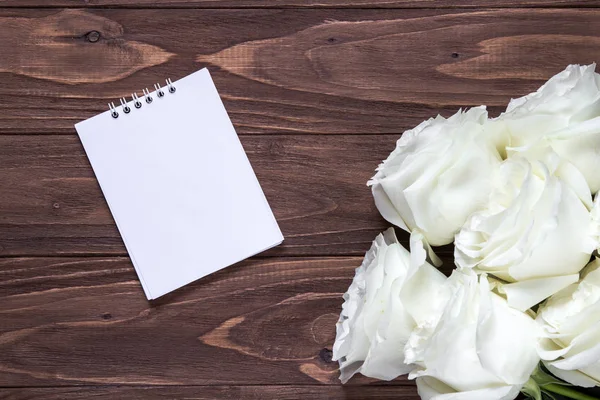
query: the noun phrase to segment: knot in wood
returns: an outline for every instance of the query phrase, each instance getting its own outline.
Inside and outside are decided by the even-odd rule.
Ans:
[[[332,351],[326,348],[323,348],[319,353],[319,355],[320,359],[327,363],[331,363],[332,361]]]
[[[93,43],[97,42],[100,38],[100,33],[97,31],[90,31],[86,36],[88,41],[92,43]]]

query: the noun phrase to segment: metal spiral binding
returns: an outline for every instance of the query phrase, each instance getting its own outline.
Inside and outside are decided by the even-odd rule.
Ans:
[[[167,86],[168,84],[168,89],[170,93],[175,93],[176,89],[172,82],[172,81],[170,78],[166,80]]]
[[[149,90],[146,87],[143,91],[146,103],[148,104],[152,103],[153,99],[150,94]]]
[[[132,93],[132,100],[133,98],[135,109],[136,107],[138,109],[142,107],[142,103],[140,102],[138,97],[136,93]]]
[[[130,113],[131,109],[130,108],[127,104],[126,98],[124,97],[120,99],[120,100],[122,111],[126,114]]]
[[[108,103],[109,109],[111,113],[111,116],[116,119],[117,118],[119,117],[119,113],[116,110],[114,103],[110,102],[112,103]]]
[[[161,98],[164,96],[164,93],[161,88],[160,84],[156,83],[154,86],[158,97]]]
[[[131,108],[129,106],[125,97],[119,99],[120,101],[120,107],[124,114],[128,114],[131,112]],[[132,97],[133,104],[136,109],[139,109],[144,105],[137,94],[138,93],[132,93],[131,97]],[[110,113],[113,118],[117,119],[120,115],[115,106],[114,101],[108,104]],[[145,101],[148,105],[153,102],[153,98],[147,87],[143,91],[143,97]],[[162,98],[166,95],[160,84],[156,83],[154,86],[156,93],[157,98]],[[173,94],[176,92],[176,88],[170,78],[166,80],[166,86],[169,93]]]

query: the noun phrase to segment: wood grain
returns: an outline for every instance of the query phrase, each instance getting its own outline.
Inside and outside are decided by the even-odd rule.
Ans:
[[[389,225],[378,215],[365,182],[392,149],[399,133],[436,114],[450,115],[459,108],[487,103],[493,116],[501,112],[510,98],[530,92],[569,63],[591,63],[600,57],[600,33],[590,28],[600,24],[600,0],[450,0],[0,0],[0,265],[0,399],[142,399],[177,398],[214,399],[419,399],[413,383],[402,378],[386,384],[359,376],[342,388],[330,353],[343,295],[374,236]],[[208,65],[286,238],[284,245],[210,276],[150,303],[146,301],[81,145],[74,134],[73,124],[107,109],[104,104],[168,78],[176,79]],[[452,265],[450,247],[438,251],[448,267]]]
[[[291,7],[304,8],[405,8],[466,8],[489,7],[502,8],[525,7],[598,7],[600,3],[596,0],[481,0],[340,0],[310,0],[306,1],[298,0],[187,0],[85,0],[2,0],[0,4],[4,7],[114,7],[141,8],[229,8],[287,8]]]
[[[125,78],[140,70],[167,62],[172,55],[155,46],[134,41],[124,42],[121,47],[112,46],[110,42],[123,34],[123,26],[105,18],[73,10],[68,10],[39,18],[4,18],[0,20],[0,29],[2,40],[12,40],[19,44],[18,46],[7,46],[0,63],[0,71],[67,84],[104,83]],[[74,32],[94,31],[101,28],[106,39],[94,47],[88,46],[79,46],[76,51],[71,44]],[[81,65],[86,65],[86,74],[81,73]],[[34,53],[36,58],[25,61]]]
[[[390,136],[356,135],[328,136],[251,135],[242,137],[242,142],[285,237],[284,244],[263,254],[268,256],[293,255],[363,255],[377,233],[389,226],[378,214],[366,183],[379,163],[395,146],[395,138]],[[76,136],[5,136],[0,136],[0,256],[29,255],[57,255],[98,254],[126,255],[125,249],[79,140]]]
[[[529,92],[570,63],[592,63],[600,54],[600,33],[588,28],[600,24],[600,9],[566,9],[461,11],[457,10],[343,10],[253,9],[249,10],[117,9],[0,9],[0,51],[6,55],[0,62],[0,134],[73,133],[73,124],[106,109],[106,103],[170,77],[180,77],[208,65],[240,134],[286,133],[397,134],[438,113],[450,115],[460,107],[488,104],[494,116],[504,108],[509,99]]]
[[[362,258],[352,257],[250,260],[223,270],[152,302],[147,302],[128,258],[93,258],[0,258],[0,387],[30,386],[113,385],[153,385],[338,384],[337,363],[331,361],[331,348],[335,335],[335,323],[341,310],[342,296]],[[367,378],[352,379],[354,385],[373,381]]]
[[[353,400],[373,399],[378,400],[420,400],[414,387],[398,386],[369,386],[361,387],[345,386],[279,386],[268,385],[264,386],[198,386],[156,387],[152,386],[140,387],[81,387],[59,388],[0,389],[0,400],[74,400],[78,399],[111,400],[118,399],[141,400],[185,399],[190,400],[293,400],[304,399]]]

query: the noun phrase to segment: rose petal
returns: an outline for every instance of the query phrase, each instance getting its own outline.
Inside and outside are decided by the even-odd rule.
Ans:
[[[477,390],[458,392],[436,379],[431,377],[421,377],[416,380],[418,392],[422,400],[480,400],[484,399],[489,400],[512,400],[519,394],[520,388],[513,386],[505,386],[486,388]]]
[[[539,362],[539,357],[536,351],[536,344],[540,335],[538,326],[531,317],[508,306],[506,301],[490,291],[488,280],[484,277],[480,278],[480,306],[477,329],[477,354],[482,367],[499,377],[507,384],[516,385],[521,385],[525,383]],[[518,363],[513,354],[519,354]]]
[[[563,370],[553,367],[549,362],[544,362],[544,365],[552,374],[561,379],[576,386],[588,388],[600,385],[600,382],[594,379],[579,371]]]
[[[576,283],[579,279],[579,274],[573,274],[571,275],[557,276],[553,277],[527,280],[503,285],[503,289],[506,293],[508,302],[510,306],[519,310],[524,311],[541,302],[547,298],[571,284]]]

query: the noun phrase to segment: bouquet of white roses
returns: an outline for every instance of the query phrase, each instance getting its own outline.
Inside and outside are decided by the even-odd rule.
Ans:
[[[345,296],[333,351],[339,364],[343,383],[356,373],[388,381],[404,374],[415,380],[422,400],[507,400],[516,398],[520,391],[537,400],[551,391],[577,399],[592,399],[569,386],[591,387],[600,385],[600,259],[595,257],[600,243],[600,127],[600,75],[594,72],[596,65],[582,66],[572,65],[548,81],[536,92],[511,101],[503,114],[491,120],[484,106],[459,112],[447,119],[437,116],[402,134],[396,147],[369,183],[378,209],[386,220],[410,233],[410,252],[397,241],[393,228],[376,237]],[[449,278],[435,268],[441,264],[432,247],[445,245],[454,243],[454,269]]]

